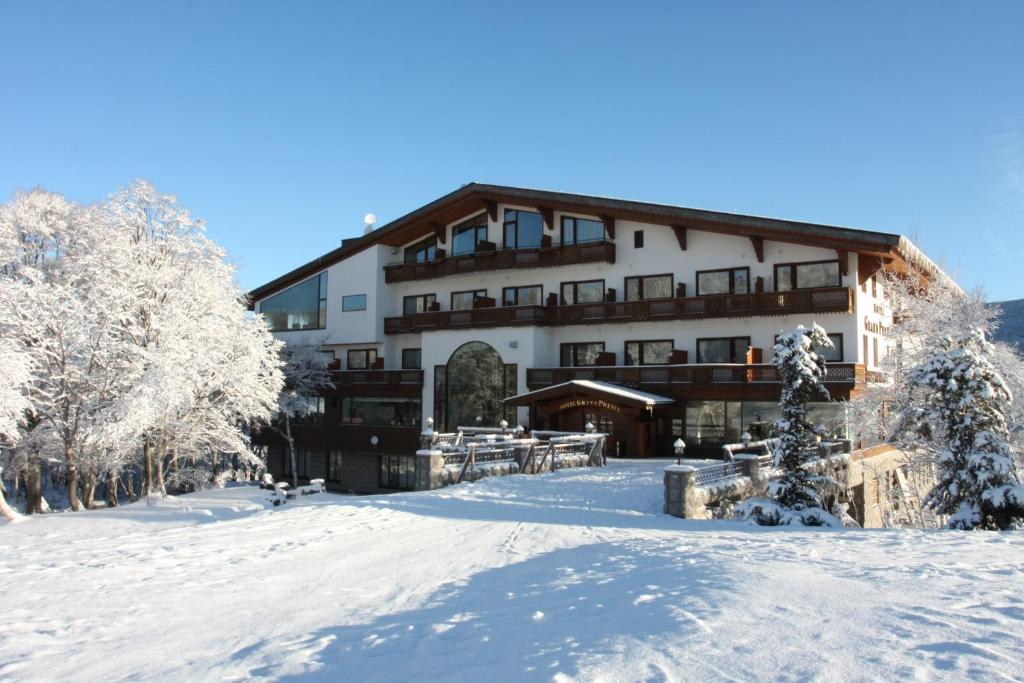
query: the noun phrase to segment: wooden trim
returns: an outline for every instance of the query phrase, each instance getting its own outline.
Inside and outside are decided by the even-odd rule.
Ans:
[[[491,222],[499,223],[498,212],[498,202],[490,199],[485,199],[484,202],[485,208]]]
[[[762,237],[750,235],[750,240],[758,262],[763,264],[764,260],[764,242]]]
[[[555,230],[554,211],[552,208],[545,206],[537,206],[537,211],[541,214],[544,225],[542,225],[542,232],[545,231],[553,232]]]
[[[614,240],[616,235],[616,217],[609,215],[603,214],[599,216],[604,225],[606,234],[610,239]]]
[[[837,249],[837,256],[839,263],[839,269],[841,277],[847,277],[849,273],[849,264],[848,251],[843,249]]]
[[[677,224],[673,224],[671,227],[675,235],[681,251],[687,251],[687,227]]]

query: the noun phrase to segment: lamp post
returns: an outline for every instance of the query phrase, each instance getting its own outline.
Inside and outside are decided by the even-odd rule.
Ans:
[[[374,451],[376,451],[380,441],[379,437],[376,435],[372,435],[369,441],[371,446]]]
[[[499,424],[501,428],[503,433],[507,431],[508,427],[509,424],[507,420],[503,419],[502,419]]]
[[[585,426],[585,431],[588,433],[594,433],[595,431],[595,427],[592,422],[588,421]]]
[[[685,450],[686,444],[680,436],[673,444],[675,453],[677,457],[677,464],[681,464]]]

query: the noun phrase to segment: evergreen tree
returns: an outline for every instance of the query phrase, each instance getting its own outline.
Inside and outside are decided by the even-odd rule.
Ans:
[[[818,324],[809,329],[800,326],[780,336],[774,348],[774,362],[778,370],[782,386],[780,401],[781,417],[774,422],[780,437],[775,452],[775,462],[784,474],[768,484],[771,500],[752,500],[741,508],[741,514],[761,525],[799,524],[811,526],[841,526],[838,520],[824,509],[820,491],[839,486],[831,478],[813,474],[803,467],[808,453],[813,453],[815,445],[814,427],[807,418],[806,402],[816,399],[829,400],[829,394],[823,383],[826,373],[825,360],[815,349],[833,347],[826,333]]]
[[[988,358],[992,351],[983,331],[977,328],[971,328],[964,334],[944,339],[908,374],[913,387],[924,394],[921,407],[914,408],[910,417],[923,437],[942,443],[944,447],[938,456],[939,480],[924,502],[938,513],[949,515],[949,528],[998,530],[1024,528],[1024,489],[1008,437],[1006,412],[1012,403],[1012,395],[1003,378]]]

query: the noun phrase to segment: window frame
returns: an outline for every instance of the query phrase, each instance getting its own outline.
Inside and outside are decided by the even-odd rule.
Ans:
[[[571,360],[572,364],[568,366],[560,365],[560,367],[596,367],[596,364],[578,364],[578,346],[600,345],[600,351],[597,353],[602,353],[606,351],[606,345],[604,341],[586,341],[584,342],[569,342],[560,344],[559,362],[561,364],[564,360],[567,349],[571,349]]]
[[[696,339],[696,360],[697,364],[745,364],[745,360],[746,350],[752,346],[752,338],[749,336],[728,336],[726,337],[709,337]],[[701,348],[701,342],[716,341],[731,341],[731,356],[736,359],[736,346],[735,344],[737,340],[747,340],[739,360],[705,362],[702,357]]]
[[[639,344],[639,362],[635,365],[639,366],[652,365],[670,365],[671,355],[675,347],[675,339],[640,339],[638,340],[625,340],[623,348],[623,365],[633,367],[633,364],[629,363],[629,359],[628,348],[630,344]],[[669,356],[664,363],[656,362],[646,362],[644,350],[645,344],[666,343],[670,344]]]
[[[487,241],[489,224],[486,210],[468,218],[452,227],[451,242],[452,256],[462,256],[474,254],[478,252],[478,245],[483,241]],[[470,251],[455,251],[455,246],[457,237],[471,230],[476,231],[473,249]],[[479,223],[479,219],[483,219],[483,224]],[[484,233],[481,239],[481,231]]]
[[[560,215],[560,244],[565,245],[587,244],[592,243],[607,241],[607,231],[603,221],[571,215]],[[600,238],[591,240],[580,240],[578,237],[577,221],[585,221],[601,225],[602,234]],[[573,240],[566,240],[566,225],[567,221],[573,221]]]
[[[339,424],[346,426],[352,425],[361,426],[411,428],[419,428],[422,421],[423,402],[421,396],[389,396],[373,395],[367,396],[355,395],[342,397],[342,403],[338,417]],[[383,422],[359,421],[354,421],[348,414],[353,401],[363,401],[403,403],[409,407],[410,424],[396,424]],[[415,406],[415,413],[412,411]]]
[[[403,316],[410,315],[415,315],[420,312],[429,312],[429,307],[426,300],[429,297],[433,303],[437,301],[436,293],[429,293],[431,294],[409,295],[403,296],[403,303],[402,312]],[[407,310],[407,303],[411,300],[416,300],[419,299],[423,299],[423,310],[421,311],[410,313]]]
[[[418,370],[422,369],[422,347],[410,347],[401,349],[401,369],[406,370]],[[407,352],[416,352],[417,356],[417,363],[413,366],[407,364],[406,357]]]
[[[633,245],[634,249],[639,249],[644,247],[644,229],[637,229],[633,231]]]
[[[366,293],[362,293],[358,294],[342,295],[342,312],[355,312],[366,311],[368,307],[368,299]],[[349,307],[346,301],[353,299],[359,299],[361,296],[362,302],[361,307],[357,308]]]
[[[578,280],[561,282],[559,286],[559,303],[562,305],[578,305],[599,303],[603,303],[607,298],[606,280],[602,278],[598,279]],[[584,284],[590,284],[596,282],[600,282],[602,295],[600,301],[596,302],[586,302],[580,303],[578,293],[579,285]],[[567,285],[571,285],[573,289],[573,303],[564,303],[564,290]]]
[[[476,299],[481,298],[486,298],[488,289],[476,289],[474,290],[466,290],[454,291],[450,293],[450,311],[461,310],[472,310],[472,303],[475,303]],[[461,294],[474,294],[472,302],[469,308],[455,308],[454,303],[454,297]]]
[[[705,270],[698,270],[695,275],[696,279],[696,296],[711,296],[717,294],[749,294],[751,290],[751,283],[750,266],[740,267],[721,268]],[[718,293],[706,294],[701,292],[701,275],[712,274],[723,272],[729,272],[729,291],[725,293]],[[746,271],[747,292],[736,292],[735,279],[735,273],[738,271]]]
[[[502,306],[520,306],[519,302],[519,289],[531,289],[536,288],[540,290],[539,303],[537,304],[521,304],[524,305],[544,305],[544,289],[542,284],[537,284],[533,285],[522,285],[503,287],[502,292]],[[508,292],[515,292],[514,301],[515,302],[510,304],[506,303],[506,296]]]
[[[673,273],[662,273],[658,274],[631,276],[624,277],[623,297],[623,301],[637,301],[650,300],[669,299],[674,297],[675,291],[675,282]],[[644,279],[663,278],[668,276],[670,284],[668,296],[662,297],[647,297],[643,295],[644,285]],[[640,296],[638,299],[630,299],[628,295],[629,291],[629,281],[638,279]]]
[[[543,216],[540,212],[511,208],[505,208],[503,213],[502,236],[502,245],[503,249],[521,250],[524,249],[540,249],[545,232],[545,222]],[[540,221],[540,232],[538,243],[534,246],[520,246],[519,221],[519,214],[528,214],[537,216]],[[513,226],[515,241],[515,245],[509,245],[507,241],[509,226]],[[514,214],[515,218],[509,220],[509,214]]]
[[[429,263],[437,260],[437,250],[438,240],[436,236],[431,236],[405,247],[403,251],[403,262],[408,265],[413,265],[423,263]],[[421,252],[425,252],[423,261],[418,258]]]
[[[836,351],[838,352],[839,360],[833,360],[825,359],[826,363],[842,363],[845,356],[844,339],[844,335],[840,332],[830,333],[826,332],[827,336],[832,341]],[[778,344],[781,335],[777,334],[773,336],[773,347]],[[838,337],[838,342],[837,344],[835,338]]]
[[[773,268],[774,287],[776,292],[792,291],[803,289],[816,289],[823,288],[819,286],[811,287],[801,287],[799,283],[798,274],[798,267],[804,265],[836,264],[837,283],[833,285],[825,285],[824,287],[842,287],[842,278],[841,265],[839,259],[826,259],[824,260],[793,262],[775,264]],[[787,290],[783,290],[779,289],[779,269],[786,268],[790,269],[792,287]]]
[[[351,349],[347,349],[346,358],[346,370],[368,370],[373,369],[373,365],[378,357],[377,348],[369,348]],[[351,362],[353,354],[359,354],[361,353],[365,355],[366,365],[365,367],[361,367],[353,368]],[[373,361],[370,360],[370,354],[373,353]]]
[[[291,290],[306,284],[314,279],[318,280],[317,285],[317,325],[313,327],[280,328],[267,325],[270,332],[282,332],[326,329],[327,297],[328,270],[325,270],[266,297],[259,302],[260,313],[262,316],[265,312],[264,308],[267,303]],[[265,314],[263,320],[267,320]]]

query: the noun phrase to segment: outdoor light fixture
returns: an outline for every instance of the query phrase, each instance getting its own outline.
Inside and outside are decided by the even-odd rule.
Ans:
[[[675,452],[677,456],[677,464],[681,464],[681,461],[683,457],[686,445],[682,438],[680,437],[673,444]]]
[[[589,433],[593,433],[595,430],[593,423],[589,422],[587,422],[585,426],[585,430]]]
[[[509,424],[507,420],[503,419],[504,420],[501,420],[499,424],[502,430],[506,430],[508,428],[508,424]]]
[[[751,435],[748,431],[744,431],[740,437],[743,444],[745,448],[749,445],[752,439]]]
[[[483,420],[483,417],[479,415],[477,417],[476,415],[475,421],[477,424],[478,425],[482,424]]]
[[[432,429],[434,425],[434,420],[431,416],[426,419],[426,425],[428,429]]]
[[[525,427],[521,424],[519,424],[515,429],[516,435],[520,435],[525,432]]]
[[[372,448],[376,449],[380,441],[378,436],[376,435],[372,435],[369,441]]]

